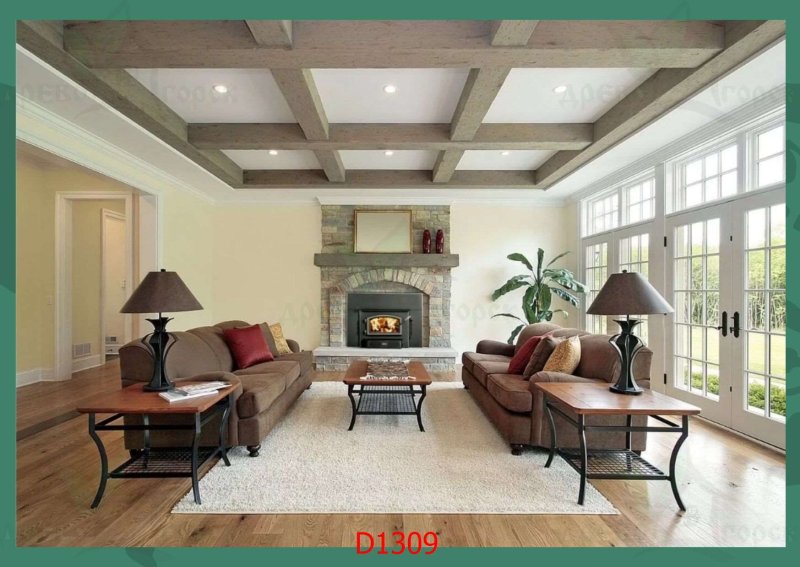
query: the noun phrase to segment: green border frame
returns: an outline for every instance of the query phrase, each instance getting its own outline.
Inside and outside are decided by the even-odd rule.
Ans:
[[[0,7],[0,157],[0,297],[0,363],[3,374],[0,418],[3,450],[0,465],[0,557],[10,565],[33,564],[40,562],[62,566],[93,566],[218,565],[221,561],[248,564],[270,561],[293,561],[324,562],[329,565],[366,564],[384,560],[376,555],[358,556],[352,548],[317,549],[281,548],[186,549],[182,548],[17,548],[15,542],[16,494],[15,441],[15,202],[15,139],[12,126],[15,122],[15,19],[237,19],[246,17],[308,19],[496,19],[500,18],[577,19],[785,19],[787,24],[787,204],[789,253],[797,251],[800,238],[800,203],[798,173],[800,165],[800,61],[800,3],[783,0],[723,0],[648,2],[637,0],[617,0],[612,3],[587,0],[573,0],[569,3],[535,3],[531,0],[464,0],[448,3],[443,0],[404,0],[400,9],[381,2],[361,0],[309,0],[272,7],[269,1],[260,2],[229,0],[225,2],[144,0],[113,2],[98,0],[41,0],[22,2],[4,1]],[[519,561],[614,563],[633,560],[655,566],[688,561],[750,567],[754,564],[776,565],[788,563],[791,552],[798,550],[796,531],[798,524],[798,453],[790,439],[797,439],[800,366],[800,297],[800,262],[788,263],[788,361],[787,454],[787,548],[715,548],[579,549],[501,548],[487,549],[443,548],[425,561],[457,565],[482,564],[488,560]],[[398,561],[413,561],[413,557],[403,556]]]

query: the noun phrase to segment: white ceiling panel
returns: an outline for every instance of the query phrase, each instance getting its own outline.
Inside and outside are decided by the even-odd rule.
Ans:
[[[556,151],[546,150],[510,150],[505,156],[500,150],[468,150],[464,154],[457,167],[458,170],[534,170],[547,160]]]
[[[654,69],[626,68],[589,69],[585,68],[541,68],[537,69],[515,69],[511,71],[484,119],[488,123],[574,123],[593,122],[653,73]],[[566,87],[565,92],[555,93],[556,87]]]
[[[187,122],[261,122],[292,123],[296,122],[292,113],[270,72],[262,69],[128,69],[129,73],[164,102]],[[225,85],[229,91],[223,94],[213,91],[214,85]]]
[[[270,155],[269,150],[222,150],[227,155],[243,169],[321,169],[317,159],[313,152],[309,150],[280,150],[277,155]]]
[[[450,122],[468,74],[468,69],[314,69],[312,72],[329,121],[333,123],[439,123]],[[389,84],[397,88],[395,94],[387,94],[384,89]]]
[[[345,169],[412,170],[432,169],[437,156],[437,151],[415,150],[407,150],[393,151],[393,155],[387,157],[383,150],[345,150],[340,152]]]

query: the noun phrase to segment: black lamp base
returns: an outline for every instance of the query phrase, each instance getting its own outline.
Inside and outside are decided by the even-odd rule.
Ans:
[[[170,335],[166,330],[167,323],[173,319],[166,317],[161,317],[153,319],[146,319],[153,325],[154,329],[152,334],[144,339],[152,350],[154,361],[153,375],[151,381],[143,387],[143,391],[156,392],[160,392],[170,390],[173,386],[166,373],[166,367],[165,363],[167,353],[170,347],[166,345],[168,344]]]
[[[640,322],[640,320],[628,318],[624,320],[614,320],[621,326],[621,333],[615,335],[610,338],[609,342],[617,351],[620,357],[621,364],[619,377],[614,385],[610,386],[610,391],[620,394],[629,395],[642,395],[643,389],[637,385],[633,375],[632,366],[634,358],[644,346],[643,342],[640,338],[633,334],[633,331]]]

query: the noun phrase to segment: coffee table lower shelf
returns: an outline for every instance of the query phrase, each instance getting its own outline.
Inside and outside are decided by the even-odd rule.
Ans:
[[[420,385],[417,389],[412,385],[357,385],[349,384],[348,389],[348,396],[351,402],[352,412],[351,421],[348,430],[353,430],[357,415],[416,415],[420,431],[424,432],[421,415],[421,408],[427,392],[426,385]],[[354,397],[358,395],[358,402]],[[418,393],[420,397],[416,400]]]
[[[633,451],[624,450],[593,450],[587,454],[587,464],[586,479],[593,479],[670,480],[668,475]],[[578,450],[573,451],[558,449],[557,454],[563,458],[574,470],[581,474],[582,454]]]

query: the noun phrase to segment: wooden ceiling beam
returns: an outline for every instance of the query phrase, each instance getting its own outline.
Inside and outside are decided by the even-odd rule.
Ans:
[[[657,72],[598,119],[594,126],[595,141],[583,150],[575,151],[559,151],[538,168],[536,172],[537,183],[543,187],[549,187],[654,121],[667,112],[729,73],[755,56],[785,35],[785,22],[781,20],[761,21],[732,21],[725,24],[726,45],[724,51],[697,69],[662,69]]]
[[[282,46],[254,46],[253,34],[243,20],[104,21],[66,21],[64,28],[64,46],[71,54],[90,67],[124,68],[364,68],[591,67],[689,68],[699,66],[724,48],[724,29],[710,21],[631,21],[541,20],[526,46],[492,45],[492,38],[511,37],[501,30],[512,25],[501,26],[492,34],[493,23],[487,20],[397,21],[312,21],[296,20],[292,22],[292,50]]]
[[[310,140],[325,140],[329,138],[329,125],[326,114],[310,70],[306,69],[273,69],[272,74],[306,138]],[[343,182],[346,174],[340,154],[334,149],[315,149],[315,154],[329,181],[334,182]]]
[[[490,42],[492,46],[526,46],[540,20],[497,20],[492,22],[491,31]]]
[[[256,44],[263,46],[288,47],[292,46],[292,20],[244,20]]]
[[[450,181],[455,172],[457,166],[464,154],[464,150],[446,150],[439,153],[432,171],[432,179],[434,183],[446,183]]]
[[[322,170],[244,170],[244,183],[236,188],[241,189],[258,189],[273,188],[280,189],[303,188],[354,188],[387,189],[436,188],[503,188],[536,189],[533,173],[529,171],[476,171],[460,170],[455,172],[448,183],[433,183],[430,170],[348,170],[346,182],[340,183],[330,183]]]
[[[101,69],[91,70],[62,49],[62,39],[59,26],[46,21],[21,21],[17,22],[17,43],[95,96],[133,122],[231,186],[242,184],[242,169],[222,152],[218,150],[199,150],[188,141],[188,127],[184,120],[128,73],[119,69]]]
[[[455,141],[450,139],[450,125],[445,123],[435,124],[329,124],[329,138],[325,140],[308,140],[298,124],[269,123],[258,124],[240,123],[205,124],[189,124],[189,141],[200,149],[227,149],[340,150],[528,150],[560,150],[583,149],[592,142],[593,125],[584,123],[498,124],[481,124],[474,138],[468,141]]]

